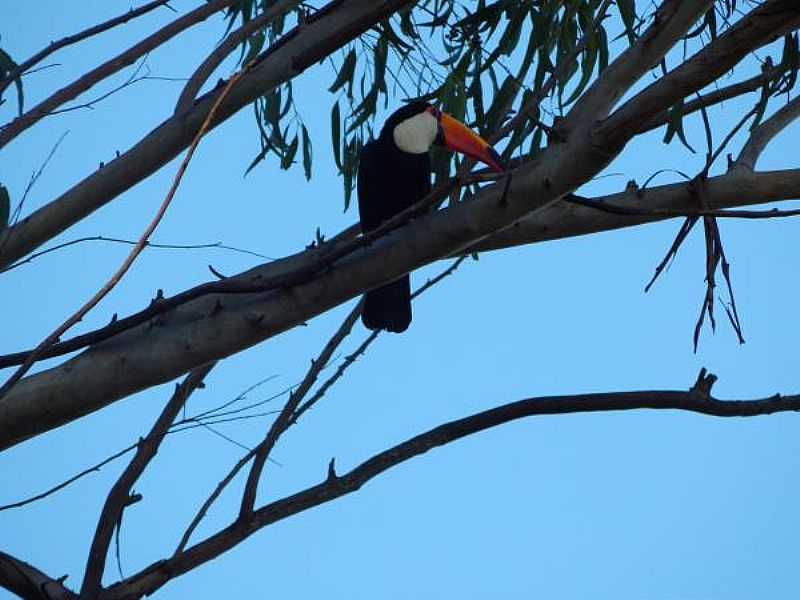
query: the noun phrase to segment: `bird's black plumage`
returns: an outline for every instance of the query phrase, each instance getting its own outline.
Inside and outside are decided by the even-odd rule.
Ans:
[[[378,138],[366,144],[361,151],[358,178],[358,201],[362,232],[369,232],[391,217],[422,199],[431,189],[431,164],[428,152],[416,153],[403,152],[396,144],[393,135],[395,127],[400,123],[427,109],[428,104],[416,102],[404,106],[388,118]],[[407,274],[396,280],[366,293],[362,316],[363,324],[370,329],[384,329],[398,333],[406,330],[411,322],[410,278]]]

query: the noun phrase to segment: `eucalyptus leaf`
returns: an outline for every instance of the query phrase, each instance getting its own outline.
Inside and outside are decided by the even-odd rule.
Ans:
[[[331,117],[332,147],[333,146],[335,164],[341,173],[343,169],[341,155],[341,115],[338,100],[332,108]]]
[[[304,124],[302,127],[302,139],[303,161],[304,172],[307,180],[311,180],[312,170],[312,160],[313,154],[312,143]]]
[[[0,230],[8,227],[10,214],[10,196],[8,190],[4,185],[0,184]]]
[[[355,48],[351,48],[337,74],[336,78],[328,91],[334,93],[346,84],[350,83],[350,89],[352,89],[352,81],[357,61]]]

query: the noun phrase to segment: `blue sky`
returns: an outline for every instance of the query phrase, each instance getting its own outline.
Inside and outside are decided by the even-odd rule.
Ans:
[[[666,600],[796,598],[800,590],[796,575],[800,451],[794,414],[731,421],[669,411],[535,417],[474,436],[405,463],[351,495],[265,529],[232,552],[161,589],[160,598],[252,596],[354,598],[604,598]],[[703,365],[721,377],[713,391],[720,398],[747,398],[798,392],[797,224],[790,221],[725,221],[721,223],[747,342],[740,347],[721,312],[716,335],[704,329],[698,354],[692,353],[691,336],[704,290],[702,237],[695,232],[670,269],[648,295],[641,291],[675,235],[678,221],[480,255],[414,304],[414,323],[405,335],[383,335],[311,413],[280,442],[262,484],[261,500],[279,497],[322,479],[331,456],[343,470],[387,447],[447,420],[524,397],[614,390],[687,389]],[[258,147],[251,109],[243,110],[204,140],[154,241],[175,244],[224,243],[279,258],[310,243],[318,226],[329,236],[356,220],[354,210],[343,213],[342,191],[330,153],[329,117],[333,69],[325,63],[298,79],[294,95],[315,143],[314,178],[306,183],[301,169],[281,172],[272,158],[242,177]],[[48,202],[146,133],[171,112],[182,82],[147,80],[114,95],[95,107],[48,118],[10,145],[0,157],[0,179],[16,201],[60,135],[69,132],[27,198],[25,213]],[[126,511],[121,538],[123,569],[128,575],[171,552],[195,509],[244,450],[201,428],[170,436],[136,489],[145,499]],[[0,454],[0,504],[36,493],[138,439],[149,427],[172,389],[167,384],[138,395]],[[124,257],[129,247],[91,242],[57,252],[3,275],[1,353],[34,346],[99,287]],[[105,493],[123,466],[119,461],[43,502],[0,514],[0,547],[77,586]],[[275,377],[247,396],[261,400],[295,383],[352,306],[351,302],[222,363],[190,402],[190,412],[223,403],[263,377]],[[209,278],[207,264],[231,274],[259,263],[254,257],[224,250],[147,250],[118,288],[74,332],[85,331],[146,305],[159,287],[170,295]],[[16,58],[27,57],[46,43],[123,11],[129,4],[88,0],[80,3],[6,3],[2,8],[2,46]],[[178,167],[174,162],[58,238],[63,241],[87,235],[136,238],[150,220]],[[162,10],[52,58],[58,65],[26,79],[27,105],[163,24],[173,14]],[[600,179],[580,191],[587,195],[615,192],[663,167],[697,173],[705,156],[660,143],[661,131],[634,141],[606,171],[622,175]],[[223,33],[222,19],[212,19],[147,58],[152,77],[186,77]],[[796,125],[777,138],[758,164],[763,169],[796,167]],[[269,422],[256,419],[218,427],[243,445],[256,444]],[[228,523],[238,506],[236,487],[213,509],[198,535]],[[741,114],[733,101],[712,113],[721,135]],[[686,122],[690,139],[703,148],[702,123],[695,117]],[[351,352],[367,334],[359,324],[341,352]],[[443,262],[413,274],[416,286],[446,266]],[[5,122],[16,110],[12,94],[0,111]],[[86,96],[91,98],[125,80],[130,71]],[[105,582],[116,581],[116,566],[110,560]],[[677,175],[663,174],[653,184],[677,181]],[[175,0],[182,12],[194,3]]]

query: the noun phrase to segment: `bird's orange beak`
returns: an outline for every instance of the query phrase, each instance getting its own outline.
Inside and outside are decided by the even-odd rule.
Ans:
[[[505,170],[501,165],[501,159],[499,155],[488,143],[462,123],[446,113],[440,111],[433,106],[426,110],[438,119],[440,133],[437,142],[452,150],[466,155],[484,163],[497,172],[501,172]]]

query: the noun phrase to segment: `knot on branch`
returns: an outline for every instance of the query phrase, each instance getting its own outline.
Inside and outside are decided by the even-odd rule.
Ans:
[[[699,394],[705,398],[711,398],[711,390],[718,377],[712,373],[707,372],[707,370],[704,366],[699,373],[696,381],[690,390],[693,393]]]

